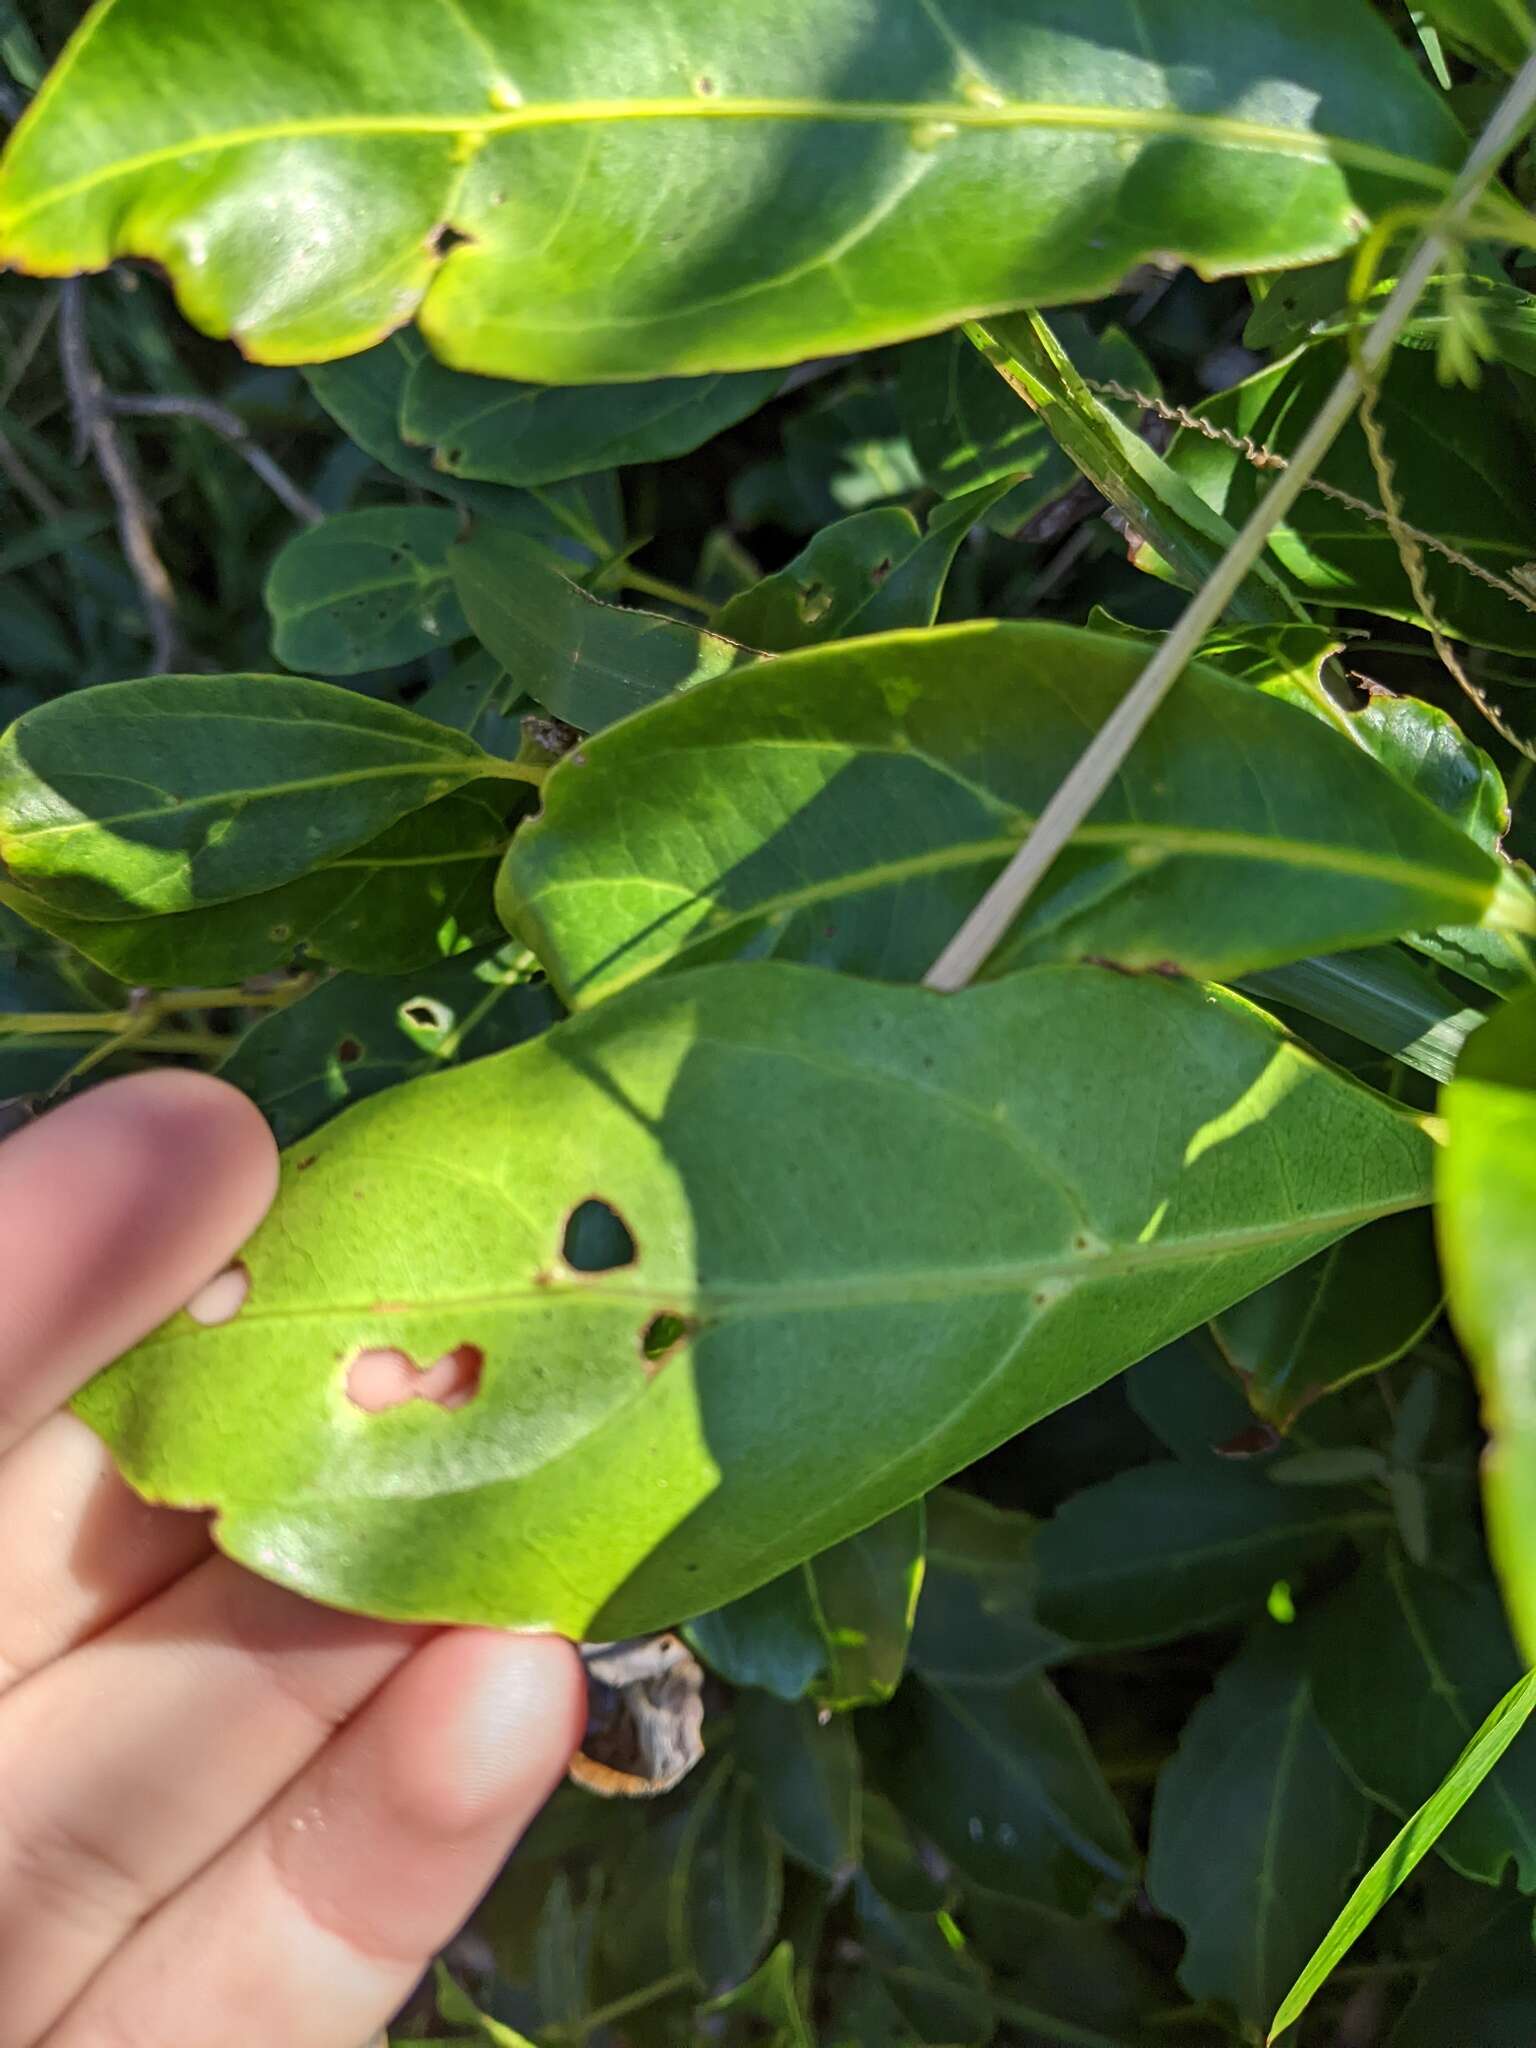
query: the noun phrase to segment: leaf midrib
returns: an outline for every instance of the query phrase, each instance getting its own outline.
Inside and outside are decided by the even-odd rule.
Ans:
[[[1268,151],[1314,162],[1342,164],[1445,192],[1453,175],[1446,169],[1355,139],[1179,109],[1020,101],[982,107],[967,101],[845,101],[779,98],[699,99],[679,96],[629,100],[574,100],[521,106],[486,114],[388,114],[298,118],[198,134],[127,157],[42,192],[0,219],[12,230],[34,214],[76,198],[100,186],[192,156],[282,140],[332,136],[420,137],[437,134],[488,141],[497,135],[535,129],[614,122],[683,120],[740,121],[772,120],[880,125],[945,124],[961,130],[1064,129],[1204,139],[1215,145]]]
[[[369,1319],[535,1304],[542,1309],[595,1302],[653,1307],[663,1299],[711,1319],[718,1313],[772,1314],[885,1306],[895,1302],[943,1301],[1027,1292],[1049,1278],[1097,1280],[1259,1250],[1348,1230],[1375,1218],[1423,1206],[1423,1198],[1415,1196],[1317,1212],[1283,1223],[1212,1233],[1176,1243],[1136,1243],[986,1266],[944,1267],[800,1281],[791,1289],[780,1282],[707,1285],[701,1290],[658,1279],[617,1282],[596,1279],[550,1280],[387,1304],[373,1300],[284,1308],[244,1308],[240,1324],[326,1320],[342,1317]],[[143,1349],[180,1338],[149,1339]]]

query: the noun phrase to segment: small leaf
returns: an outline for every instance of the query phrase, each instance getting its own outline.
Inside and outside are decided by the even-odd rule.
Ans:
[[[1454,40],[1512,72],[1527,58],[1536,39],[1536,26],[1525,0],[1421,0],[1422,10]]]
[[[266,583],[265,599],[274,627],[273,653],[291,670],[337,676],[396,666],[461,639],[468,629],[448,577],[446,557],[458,523],[454,512],[418,506],[389,506],[339,514],[298,534],[277,555]]]
[[[847,636],[858,613],[891,574],[919,546],[920,530],[911,513],[898,506],[861,511],[820,530],[792,562],[721,607],[713,622],[718,631],[736,642],[771,652],[785,652]]]
[[[484,526],[450,551],[450,568],[464,611],[475,634],[524,689],[558,717],[583,731],[594,731],[646,706],[723,673],[750,651],[712,632],[664,616],[604,603],[565,576],[546,548],[509,529]]]
[[[861,2035],[862,2039],[891,2048],[917,2041],[947,2048],[976,2048],[992,2038],[996,2022],[985,1976],[947,1915],[897,1911],[861,1877],[854,1885],[861,1941],[885,1998],[898,2014],[897,2031]]]
[[[1437,1164],[1437,1225],[1453,1320],[1476,1373],[1491,1441],[1482,1466],[1489,1543],[1521,1649],[1536,1659],[1536,1428],[1531,1395],[1536,1381],[1536,991],[1510,1001],[1472,1037],[1442,1102],[1450,1137]]]
[[[409,712],[338,687],[298,678],[228,675],[154,677],[73,692],[23,715],[0,738],[0,853],[10,878],[48,910],[101,921],[167,915],[273,890],[364,844],[411,812],[500,767],[464,736]]]
[[[518,487],[544,485],[621,465],[664,460],[687,454],[768,402],[783,379],[779,371],[666,379],[644,384],[552,386],[470,375],[451,369],[424,351],[406,379],[400,410],[400,431],[406,443],[428,449],[433,470],[447,475]]]
[[[1350,1534],[1381,1526],[1380,1512],[1271,1486],[1260,1474],[1220,1467],[1204,1469],[1172,1461],[1137,1467],[1073,1495],[1042,1528],[1035,1549],[1039,1581],[1036,1606],[1043,1622],[1078,1643],[1120,1646],[1164,1641],[1260,1612],[1273,1581],[1299,1573],[1338,1546]]]
[[[137,1485],[159,1498],[215,1507],[220,1544],[258,1570],[336,1603],[390,1614],[540,1627],[602,1641],[654,1631],[680,1613],[720,1604],[880,1519],[999,1442],[1368,1219],[1425,1200],[1429,1144],[1415,1119],[1316,1062],[1246,1004],[1186,985],[1077,967],[1027,973],[946,998],[761,962],[659,981],[512,1049],[358,1103],[288,1153],[277,1208],[244,1250],[250,1298],[227,1325],[174,1318],[78,1397]],[[390,1349],[426,1365],[468,1346],[485,1362],[479,1394],[451,1412],[421,1400],[367,1414],[345,1396],[360,1351]],[[562,1253],[572,1212],[594,1198],[608,1204],[635,1248],[630,1264],[599,1274],[572,1268]],[[665,1356],[648,1353],[646,1335],[663,1316],[686,1326]],[[836,1128],[838,1172],[807,1172]]]
[[[861,1792],[859,1755],[847,1716],[835,1715],[823,1719],[811,1705],[788,1705],[761,1691],[745,1691],[735,1701],[734,1752],[740,1767],[756,1785],[769,1823],[790,1857],[835,1884],[845,1881],[860,1860]]]
[[[1482,1784],[1525,1725],[1536,1704],[1536,1672],[1528,1672],[1495,1705],[1442,1781],[1368,1870],[1276,2013],[1267,2038],[1271,2044],[1302,2015],[1319,1989],[1346,1953]]]
[[[753,1974],[740,1985],[706,2004],[701,2010],[705,2015],[736,2014],[764,2023],[770,2031],[761,2037],[762,2048],[814,2048],[814,2039],[796,1988],[793,1946],[782,1940]]]
[[[471,2038],[492,2043],[494,2048],[537,2048],[535,2044],[513,2028],[484,2013],[449,1973],[440,1959],[434,1966],[437,2006],[443,2020],[454,2025],[469,2024],[477,2031]]]
[[[1438,1314],[1443,1296],[1428,1215],[1403,1215],[1371,1225],[1224,1312],[1211,1326],[1224,1354],[1244,1381],[1255,1413],[1288,1429],[1308,1404],[1352,1380],[1390,1365],[1421,1337]]]
[[[983,622],[833,645],[742,667],[599,736],[549,775],[540,816],[513,841],[497,890],[502,919],[534,949],[568,1002],[589,1005],[665,966],[771,952],[882,979],[918,979],[1028,830],[1055,788],[1140,672],[1140,649],[1122,639],[1049,624]],[[1510,896],[1502,865],[1362,754],[1293,709],[1198,665],[1182,678],[987,968],[993,974],[1031,960],[1088,957],[1215,978],[1428,925],[1507,915],[1536,924],[1536,902]]]
[[[1366,1792],[1399,1815],[1407,1815],[1428,1797],[1520,1671],[1492,1584],[1482,1580],[1454,1580],[1389,1551],[1357,1575],[1319,1610],[1312,1645],[1313,1693],[1319,1713],[1344,1764]],[[1497,1886],[1513,1859],[1521,1889],[1536,1889],[1536,1735],[1515,1748],[1487,1784],[1457,1802],[1458,1816],[1437,1833],[1439,1852],[1466,1877]]]
[[[989,1890],[1079,1914],[1108,1909],[1122,1897],[1135,1871],[1137,1854],[1126,1818],[1101,1774],[1081,1725],[1046,1679],[1035,1674],[1007,1685],[956,1686],[916,1676],[906,1683],[891,1706],[865,1719],[861,1731],[872,1774],[903,1815],[969,1879]]]
[[[1247,2022],[1263,2024],[1324,1931],[1360,1864],[1371,1809],[1334,1758],[1312,1705],[1305,1663],[1293,1631],[1262,1625],[1188,1720],[1175,1756],[1159,1775],[1152,1811],[1147,1884],[1153,1903],[1182,1926],[1188,1941],[1178,1975],[1191,1998],[1225,2000]]]

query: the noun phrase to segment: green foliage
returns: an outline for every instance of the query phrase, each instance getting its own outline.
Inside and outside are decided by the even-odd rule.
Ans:
[[[0,253],[18,272],[1,295],[0,1129],[91,1078],[169,1060],[217,1071],[262,1108],[286,1149],[277,1209],[242,1253],[249,1295],[222,1325],[176,1316],[78,1398],[142,1492],[213,1511],[218,1543],[257,1572],[362,1612],[617,1636],[676,1630],[702,1666],[704,1760],[660,1800],[553,1799],[395,2035],[561,2048],[1003,2048],[1504,2046],[1536,2034],[1536,1692],[1536,1350],[1536,598],[1533,157],[1513,120],[1406,307],[1395,285],[1532,38],[1525,0],[1143,0],[780,0],[313,6],[0,3]],[[918,985],[1044,819],[1053,856],[951,994]],[[1143,728],[1128,713],[1189,603],[1188,659]],[[1371,387],[1320,455],[1306,439],[1343,371]],[[1092,802],[1062,813],[1085,748],[1113,744]],[[1294,488],[1267,545],[1238,530]]]

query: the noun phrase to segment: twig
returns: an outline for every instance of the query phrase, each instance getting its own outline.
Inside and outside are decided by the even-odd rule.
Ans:
[[[926,974],[925,986],[947,992],[965,986],[995,949],[1040,880],[1112,782],[1132,746],[1225,608],[1359,401],[1364,385],[1385,359],[1431,277],[1446,258],[1468,220],[1489,177],[1524,132],[1536,107],[1536,56],[1525,62],[1469,155],[1446,202],[1423,237],[1379,319],[1361,344],[1358,364],[1348,366],[1321,407],[1304,437],[1205,584],[1190,600],[1178,622],[1042,810],[1027,838]]]
[[[323,508],[288,476],[274,458],[255,440],[246,422],[233,410],[213,400],[197,396],[136,394],[103,394],[103,403],[113,416],[121,418],[184,418],[202,425],[223,439],[296,517],[308,525],[320,524],[325,516]]]
[[[36,353],[58,309],[58,294],[50,293],[42,299],[9,360],[4,380],[0,385],[0,405],[7,404],[20,384]]]
[[[65,508],[33,472],[10,440],[0,431],[0,471],[18,494],[29,502],[44,520],[53,521],[63,516]]]
[[[151,636],[151,672],[173,669],[179,642],[174,587],[153,540],[151,511],[108,409],[100,376],[91,358],[85,324],[84,287],[78,278],[62,284],[60,307],[60,357],[74,421],[77,459],[92,453],[115,504],[119,539],[140,593]]]

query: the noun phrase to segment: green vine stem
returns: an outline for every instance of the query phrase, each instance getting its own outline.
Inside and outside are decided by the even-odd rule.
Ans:
[[[990,956],[1045,873],[1106,790],[1136,739],[1265,549],[1269,537],[1302,492],[1310,476],[1361,399],[1366,381],[1377,374],[1430,280],[1466,230],[1487,181],[1536,115],[1536,56],[1524,63],[1469,155],[1445,203],[1425,233],[1376,323],[1360,344],[1359,359],[1345,369],[1302,440],[1208,580],[1192,598],[1175,626],[1048,802],[1024,842],[934,962],[923,985],[946,993],[966,986]]]

